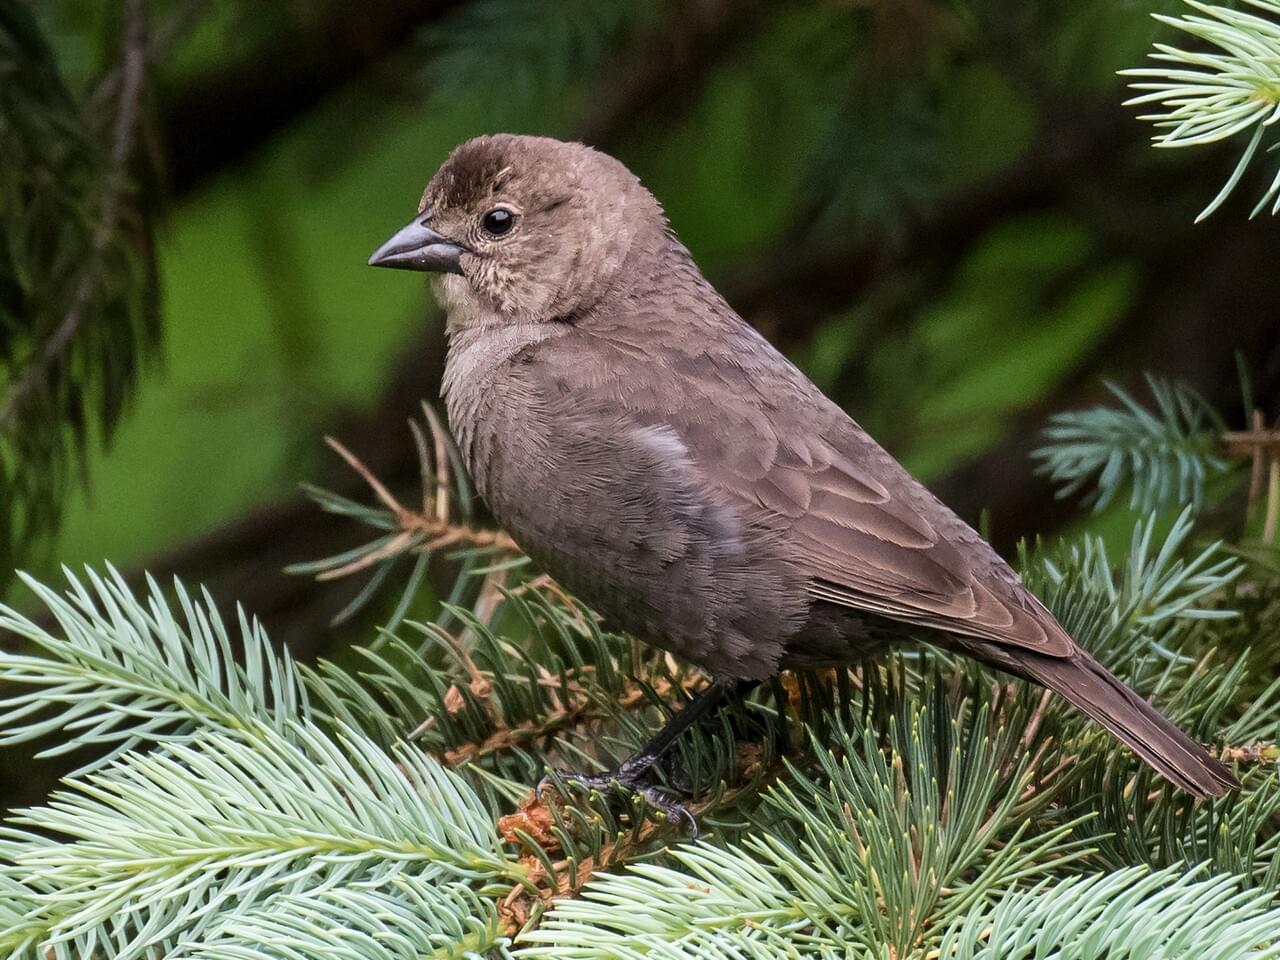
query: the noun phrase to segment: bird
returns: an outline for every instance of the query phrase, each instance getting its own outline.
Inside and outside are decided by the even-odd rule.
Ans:
[[[371,255],[369,265],[426,272],[447,317],[447,354],[442,390],[451,430],[476,489],[495,518],[534,562],[613,625],[702,667],[712,681],[633,756],[603,775],[572,774],[588,784],[637,791],[662,812],[691,821],[686,809],[650,783],[654,766],[693,722],[780,671],[860,662],[900,644],[909,633],[1055,692],[1120,739],[1161,775],[1195,797],[1220,796],[1240,785],[1229,769],[1081,648],[992,546],[923,486],[842,409],[738,314],[702,274],[653,195],[619,160],[581,143],[502,133],[475,137],[454,148],[426,186],[414,217]]]

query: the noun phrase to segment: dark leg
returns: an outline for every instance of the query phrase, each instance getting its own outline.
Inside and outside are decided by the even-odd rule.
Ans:
[[[684,805],[666,795],[662,789],[647,782],[647,775],[658,760],[668,753],[682,734],[698,720],[711,714],[729,698],[743,696],[757,685],[759,681],[714,680],[669,720],[655,736],[614,770],[599,774],[584,774],[562,771],[557,774],[560,778],[597,790],[620,788],[642,796],[649,805],[673,820],[684,820],[693,836],[697,833],[696,822]],[[546,777],[537,789],[546,785]]]
[[[617,772],[634,776],[644,774],[671,749],[682,734],[701,718],[712,715],[716,709],[730,699],[744,696],[758,685],[758,681],[715,680],[695,696],[685,707],[675,714],[655,736],[617,768]]]

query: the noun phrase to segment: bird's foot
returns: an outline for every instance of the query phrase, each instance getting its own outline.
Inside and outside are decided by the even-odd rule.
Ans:
[[[535,788],[535,794],[540,798],[543,790],[559,781],[572,784],[599,795],[622,794],[642,800],[645,806],[671,823],[683,826],[690,837],[697,837],[698,829],[695,817],[673,789],[652,783],[647,777],[651,765],[635,766],[625,763],[616,769],[602,773],[582,773],[570,771],[559,771],[542,779]]]

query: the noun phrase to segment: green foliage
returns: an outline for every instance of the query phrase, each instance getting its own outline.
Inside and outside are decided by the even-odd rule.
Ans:
[[[804,227],[817,231],[863,231],[874,224],[898,242],[910,217],[927,208],[941,184],[940,97],[938,77],[919,67],[925,49],[895,36],[891,24],[866,8],[831,6],[808,18],[813,34],[794,56],[816,48],[822,50],[821,66],[828,80],[819,94],[831,104],[831,120],[809,152],[800,214],[813,220]],[[903,43],[902,58],[886,64],[882,49],[895,41]]]
[[[50,612],[60,633],[56,634],[12,610],[0,609],[0,628],[31,643],[32,652],[0,652],[0,678],[7,684],[0,696],[0,743],[27,742],[56,733],[59,738],[40,755],[53,755],[106,744],[124,752],[145,741],[184,741],[202,726],[241,731],[247,723],[262,723],[282,733],[291,721],[309,716],[307,696],[287,655],[278,657],[260,625],[239,614],[240,637],[233,645],[227,628],[207,594],[197,603],[179,583],[175,588],[181,616],[176,616],[153,580],[145,603],[135,598],[114,569],[106,579],[88,570],[89,588],[68,573],[71,589],[65,598],[28,577],[22,577]],[[93,761],[96,766],[107,762],[111,754]]]
[[[672,865],[641,865],[588,886],[582,897],[562,903],[525,941],[540,945],[529,956],[637,956],[653,951],[659,956],[752,956],[779,949],[796,956],[826,956],[838,945],[856,946],[872,956],[887,948],[899,957],[952,916],[961,916],[991,891],[1071,862],[1084,852],[1065,823],[1031,834],[1031,819],[1043,809],[1046,794],[1028,792],[1032,777],[1024,763],[1001,769],[1016,753],[1017,736],[967,700],[948,698],[939,684],[932,707],[907,700],[887,686],[886,701],[868,707],[890,710],[887,752],[881,747],[877,726],[869,724],[859,733],[840,726],[835,736],[843,757],[814,742],[812,777],[789,765],[791,783],[770,790],[758,815],[769,827],[728,848],[699,842],[673,851]]]
[[[1124,956],[1190,956],[1204,944],[1274,956],[1274,893],[1280,886],[1280,796],[1273,759],[1244,766],[1241,797],[1193,804],[1076,713],[1031,688],[996,685],[981,667],[929,651],[797,684],[785,708],[795,747],[782,764],[767,746],[783,733],[778,707],[753,699],[689,739],[676,766],[699,808],[705,839],[680,845],[673,825],[651,821],[643,808],[570,789],[548,806],[524,795],[548,763],[593,764],[628,753],[661,722],[655,707],[698,679],[600,629],[590,614],[556,594],[521,582],[450,612],[457,633],[436,622],[384,637],[350,670],[331,663],[303,669],[272,650],[260,627],[242,616],[235,631],[179,585],[171,602],[154,584],[137,597],[115,576],[89,575],[62,595],[31,582],[56,626],[45,627],[6,609],[0,625],[34,644],[33,652],[0,654],[7,736],[25,742],[55,731],[65,744],[101,751],[41,806],[14,813],[0,832],[0,956],[163,956],[212,958],[607,957],[927,957],[954,948],[966,956],[1020,955],[1031,943]],[[1229,649],[1235,622],[1226,601],[1246,569],[1214,548],[1192,549],[1190,513],[1161,541],[1145,520],[1118,564],[1092,539],[1026,561],[1031,580],[1077,636],[1206,740],[1280,734],[1280,681],[1253,686],[1250,653]],[[1277,648],[1275,612],[1251,627],[1261,663]]]
[[[704,839],[690,844],[643,808],[558,782],[536,803],[527,790],[550,767],[601,768],[633,751],[703,677],[606,629],[586,610],[528,575],[523,559],[456,540],[421,519],[471,528],[468,492],[435,435],[415,433],[426,497],[417,516],[387,497],[371,506],[313,488],[323,510],[374,530],[373,540],[295,571],[370,575],[347,614],[396,589],[387,630],[327,661],[296,665],[249,616],[220,617],[208,595],[151,584],[135,593],[114,573],[73,578],[65,596],[28,578],[44,614],[1,611],[0,738],[46,756],[74,751],[79,767],[45,803],[10,814],[0,832],[0,957],[396,958],[449,957],[717,957],[1276,956],[1279,876],[1280,576],[1197,539],[1220,424],[1200,399],[1156,383],[1154,414],[1121,395],[1122,408],[1066,417],[1042,458],[1055,480],[1101,504],[1123,496],[1143,512],[1190,503],[1169,532],[1145,518],[1121,552],[1090,536],[1024,557],[1023,574],[1078,639],[1197,736],[1240,762],[1242,794],[1197,804],[1157,781],[1114,741],[1057,701],[933,649],[908,650],[877,665],[796,678],[692,731],[661,778],[692,793]],[[715,253],[758,244],[749,273],[793,256],[782,302],[759,290],[764,321],[781,309],[783,335],[852,298],[862,303],[829,382],[870,384],[887,422],[919,421],[933,470],[993,442],[1032,392],[1049,390],[1138,309],[1151,283],[1140,250],[1116,252],[1085,207],[1114,208],[1110,194],[1060,213],[1045,200],[1076,181],[1091,106],[1078,69],[1116,22],[1146,20],[1125,6],[965,5],[940,20],[819,3],[753,19],[761,5],[691,4],[692,16],[729,21],[686,74],[665,79],[630,146],[666,177],[673,219]],[[259,430],[281,397],[321,409],[336,378],[361,397],[371,385],[349,377],[377,336],[334,354],[321,377],[307,297],[344,304],[333,327],[353,328],[348,303],[370,314],[364,278],[336,298],[356,235],[389,211],[374,208],[464,132],[499,126],[554,130],[611,93],[591,80],[642,77],[682,4],[577,3],[570,18],[557,5],[475,0],[425,33],[432,134],[405,134],[424,123],[417,101],[373,121],[334,111],[309,128],[305,163],[287,149],[190,214],[217,226],[184,243],[190,367],[208,366],[211,321],[287,327],[278,356],[253,340],[253,390],[241,391],[244,359],[216,353],[225,380],[195,379],[154,435],[187,490],[201,472],[220,493],[262,445],[237,429],[227,457],[188,416],[230,386]],[[33,41],[17,73],[0,45],[0,124],[25,115],[38,150],[3,155],[0,175],[34,179],[0,195],[6,231],[11,197],[39,197],[71,252],[30,289],[0,285],[0,308],[28,297],[0,329],[29,358],[33,316],[66,320],[65,304],[32,312],[75,286],[104,194],[123,204],[91,276],[95,296],[129,305],[91,359],[116,372],[59,381],[83,394],[49,448],[60,470],[119,412],[155,318],[135,310],[149,290],[148,235],[124,166],[111,172],[102,130],[118,112],[111,83],[83,105],[57,76],[52,55]],[[1168,104],[1169,144],[1230,135],[1218,111],[1257,125],[1233,187],[1265,137],[1262,114],[1240,91],[1271,69],[1269,32],[1212,10],[1192,31],[1229,51],[1221,58],[1161,49],[1175,66],[1153,78],[1152,99],[1177,98],[1204,83],[1195,103]],[[341,216],[324,202],[345,143],[395,142],[385,171],[353,163]],[[437,618],[414,623],[430,559],[458,560],[463,571]],[[253,4],[223,22],[189,72],[217,69],[226,40],[277,17]],[[35,498],[57,493],[67,474],[9,460],[0,459]],[[284,263],[286,243],[334,286],[313,289]],[[178,506],[186,530],[221,516],[196,495]],[[282,300],[262,323],[257,270]],[[748,55],[720,69],[721,50],[745,40]],[[119,510],[139,510],[132,465]],[[313,209],[312,219],[271,219],[288,207]],[[226,297],[242,260],[244,298]],[[981,351],[1013,329],[1014,347]],[[869,273],[871,297],[846,281]]]
[[[1157,409],[1150,412],[1121,387],[1109,382],[1106,387],[1120,402],[1120,408],[1097,406],[1086,410],[1053,414],[1043,434],[1047,442],[1031,455],[1041,463],[1039,470],[1059,485],[1058,495],[1065,498],[1086,490],[1085,502],[1099,512],[1115,500],[1125,488],[1129,488],[1129,508],[1143,512],[1158,511],[1180,504],[1201,505],[1209,479],[1228,470],[1228,464],[1217,452],[1224,425],[1214,410],[1192,389],[1148,376],[1148,382]]]
[[[1124,70],[1121,74],[1139,79],[1130,86],[1145,92],[1127,101],[1129,105],[1161,104],[1165,112],[1143,116],[1160,131],[1153,139],[1157,147],[1178,148],[1214,142],[1253,130],[1237,164],[1219,193],[1197,217],[1197,222],[1211,215],[1232,193],[1259,150],[1267,132],[1280,116],[1280,4],[1274,0],[1245,0],[1247,6],[1266,14],[1185,0],[1198,14],[1171,17],[1155,14],[1156,19],[1217,50],[1186,50],[1159,42],[1151,58],[1162,66]],[[1270,205],[1272,214],[1280,213],[1280,170],[1252,210],[1253,217]]]
[[[1257,680],[1280,646],[1280,602],[1251,603],[1245,624],[1229,604],[1242,578],[1253,595],[1280,596],[1280,579],[1228,555],[1220,545],[1194,546],[1195,512],[1189,506],[1162,537],[1153,518],[1141,521],[1118,561],[1092,536],[1022,558],[1027,577],[1073,636],[1205,741],[1235,743],[1245,787],[1241,795],[1197,804],[1161,781],[1080,714],[1033,689],[995,685],[980,666],[929,650],[825,677],[799,678],[785,701],[751,700],[686,738],[668,772],[693,797],[706,839],[689,844],[643,807],[553,781],[557,801],[533,802],[526,790],[550,766],[596,767],[630,754],[663,720],[658,706],[698,684],[696,673],[602,629],[590,612],[505,563],[461,572],[466,605],[447,605],[439,620],[385,632],[350,664],[296,665],[243,613],[230,629],[211,602],[176,585],[171,601],[155,583],[136,596],[117,574],[70,577],[66,596],[26,578],[52,619],[50,626],[0,608],[0,626],[30,647],[0,654],[0,720],[8,743],[54,738],[44,751],[94,754],[44,805],[15,812],[0,830],[0,956],[111,956],[404,958],[424,956],[729,957],[1003,956],[1047,946],[1121,956],[1191,956],[1201,949],[1274,956],[1272,899],[1280,886],[1280,785],[1275,768],[1280,719],[1280,679]],[[425,491],[466,508],[440,435],[416,431]],[[319,499],[379,531],[405,526],[406,511],[375,484],[381,507]],[[795,748],[783,762],[772,751],[789,726]]]
[[[214,732],[146,754],[129,754],[55,792],[49,806],[18,813],[11,822],[39,833],[23,835],[11,830],[14,867],[39,878],[51,890],[37,897],[33,920],[41,925],[44,946],[69,948],[73,957],[89,955],[96,937],[110,938],[120,959],[217,936],[228,915],[286,894],[344,883],[363,883],[376,889],[392,885],[401,870],[424,882],[481,876],[504,876],[511,868],[498,848],[486,812],[472,793],[422,754],[407,749],[388,755],[343,731],[333,740],[300,723],[283,735],[272,731],[247,739]]]
[[[72,776],[45,806],[16,813],[0,832],[5,882],[16,890],[9,923],[0,930],[0,955],[19,957],[33,939],[58,958],[87,956],[107,948],[113,957],[184,954],[207,941],[229,949],[247,942],[229,931],[251,909],[254,923],[316,922],[308,902],[336,886],[350,885],[372,897],[393,889],[409,902],[424,885],[446,884],[436,900],[467,910],[456,918],[465,938],[476,935],[468,897],[447,885],[519,880],[523,874],[498,844],[487,810],[470,788],[423,753],[400,744],[387,751],[351,727],[319,725],[311,716],[295,666],[269,649],[259,629],[241,620],[241,640],[233,645],[211,605],[197,604],[178,588],[185,628],[154,588],[147,604],[130,595],[118,579],[90,578],[90,589],[73,579],[66,601],[41,590],[65,637],[60,641],[7,610],[2,623],[40,644],[45,657],[0,654],[0,680],[39,687],[39,697],[9,699],[9,740],[30,740],[59,725],[71,745],[123,741],[129,752],[116,751]],[[43,706],[55,714],[43,722],[11,723]]]
[[[498,960],[510,958],[509,940],[492,902],[477,895],[466,883],[433,881],[409,874],[399,874],[382,883],[363,882],[315,889],[299,894],[283,895],[224,924],[220,930],[182,955],[198,960],[292,960],[299,957],[325,957],[334,960],[421,960],[426,957],[457,958],[483,957]]]
[[[1225,555],[1221,544],[1213,543],[1197,551],[1188,550],[1194,529],[1194,514],[1189,507],[1178,516],[1160,543],[1155,542],[1157,522],[1154,515],[1136,523],[1127,555],[1119,564],[1110,559],[1102,539],[1086,534],[1079,542],[1064,544],[1031,562],[1024,551],[1023,562],[1027,584],[1040,593],[1079,644],[1104,658],[1127,663],[1147,650],[1167,651],[1179,644],[1187,630],[1198,620],[1218,620],[1234,618],[1235,612],[1222,606],[1223,593],[1244,572],[1241,563]]]
[[[1054,883],[1045,882],[1030,891],[1005,896],[988,912],[977,912],[956,923],[943,938],[937,954],[962,960],[1007,960],[1044,956],[1049,952],[1065,957],[1152,958],[1198,960],[1251,960],[1280,956],[1275,934],[1280,925],[1280,911],[1268,896],[1245,890],[1230,876],[1202,877],[1172,869],[1152,872],[1132,867],[1109,875],[1070,878]]]
[[[149,215],[137,201],[131,182],[141,96],[142,52],[133,50],[95,95],[79,99],[65,85],[56,62],[23,0],[1,0],[0,9],[0,499],[6,515],[0,526],[0,580],[56,525],[68,481],[85,468],[85,452],[93,437],[109,438],[135,388],[142,363],[159,339]]]
[[[658,194],[686,242],[733,302],[796,358],[828,352],[826,342],[810,352],[815,327],[857,303],[868,321],[842,337],[826,387],[907,464],[931,481],[993,451],[1024,424],[1027,403],[1066,406],[1117,341],[1142,349],[1158,291],[1201,291],[1192,274],[1152,263],[1153,242],[1182,243],[1187,234],[1142,226],[1185,217],[1184,203],[1216,193],[1219,171],[1149,150],[1138,124],[1116,126],[1117,67],[1137,63],[1157,26],[1147,15],[1171,1],[1073,4],[965,2],[925,15],[846,3],[574,3],[558,26],[550,13],[563,4],[506,3],[488,29],[449,32],[478,2],[410,5],[440,42],[401,37],[384,59],[340,87],[308,86],[304,104],[283,98],[246,104],[245,116],[278,116],[280,125],[257,149],[241,153],[231,130],[204,129],[209,160],[232,173],[178,195],[156,251],[164,269],[165,376],[150,378],[107,455],[89,451],[94,498],[71,497],[57,559],[137,565],[291,490],[319,449],[307,435],[377,405],[398,358],[434,392],[420,346],[410,345],[423,320],[421,285],[362,267],[370,247],[406,215],[424,179],[452,145],[472,133],[507,128],[585,136],[575,120],[599,109],[609,133],[596,141],[628,162]],[[275,73],[279,57],[253,62],[258,49],[283,49],[344,5],[328,0],[303,5],[167,0],[148,4],[160,34],[170,13],[198,21],[189,36],[149,60],[160,118],[226,81]],[[35,8],[69,78],[92,75],[115,54],[116,3],[48,0]],[[680,53],[682,25],[727,22],[695,59],[645,55],[644,38]],[[351,42],[319,69],[369,49],[368,16],[351,6]],[[633,119],[621,80],[662,79]],[[1031,227],[987,257],[984,240],[1021,221]],[[1251,249],[1231,259],[1243,274],[1265,273],[1266,256]],[[382,436],[402,420],[403,403],[377,425]],[[983,276],[958,276],[954,264],[985,264]],[[395,591],[410,569],[403,563],[382,588]],[[1246,246],[1270,242],[1257,230],[1236,238]],[[1120,222],[1145,242],[1115,241]],[[1076,237],[1036,225],[1066,221]],[[47,577],[57,568],[23,556]],[[137,497],[139,471],[146,474],[146,500]],[[1221,322],[1245,325],[1253,310]],[[311,69],[290,59],[289,76]],[[425,93],[407,79],[428,75]],[[1016,256],[1034,247],[1034,267]],[[517,96],[524,75],[533,95]]]
[[[536,595],[509,605],[519,619],[511,628],[526,635],[519,643],[496,632],[467,609],[453,608],[452,613],[465,626],[465,647],[438,623],[410,625],[408,635],[418,640],[416,647],[400,637],[388,636],[377,646],[359,650],[361,671],[355,676],[331,663],[321,662],[317,668],[301,667],[322,707],[338,722],[366,726],[372,734],[388,742],[418,728],[427,717],[433,719],[429,727],[419,730],[422,746],[438,756],[463,750],[469,759],[491,764],[494,771],[512,779],[527,781],[539,775],[544,764],[540,750],[551,737],[567,736],[557,747],[576,756],[589,756],[592,739],[583,720],[616,717],[621,713],[618,700],[628,693],[628,676],[641,668],[625,638],[601,631],[595,621],[578,610],[561,608]],[[483,746],[502,731],[512,731],[500,750],[486,751]]]

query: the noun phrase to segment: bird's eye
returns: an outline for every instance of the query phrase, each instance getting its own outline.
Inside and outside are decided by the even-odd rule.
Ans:
[[[492,210],[485,214],[482,221],[482,227],[487,234],[496,237],[500,237],[508,233],[514,225],[516,218],[514,213],[507,209],[499,207]]]

